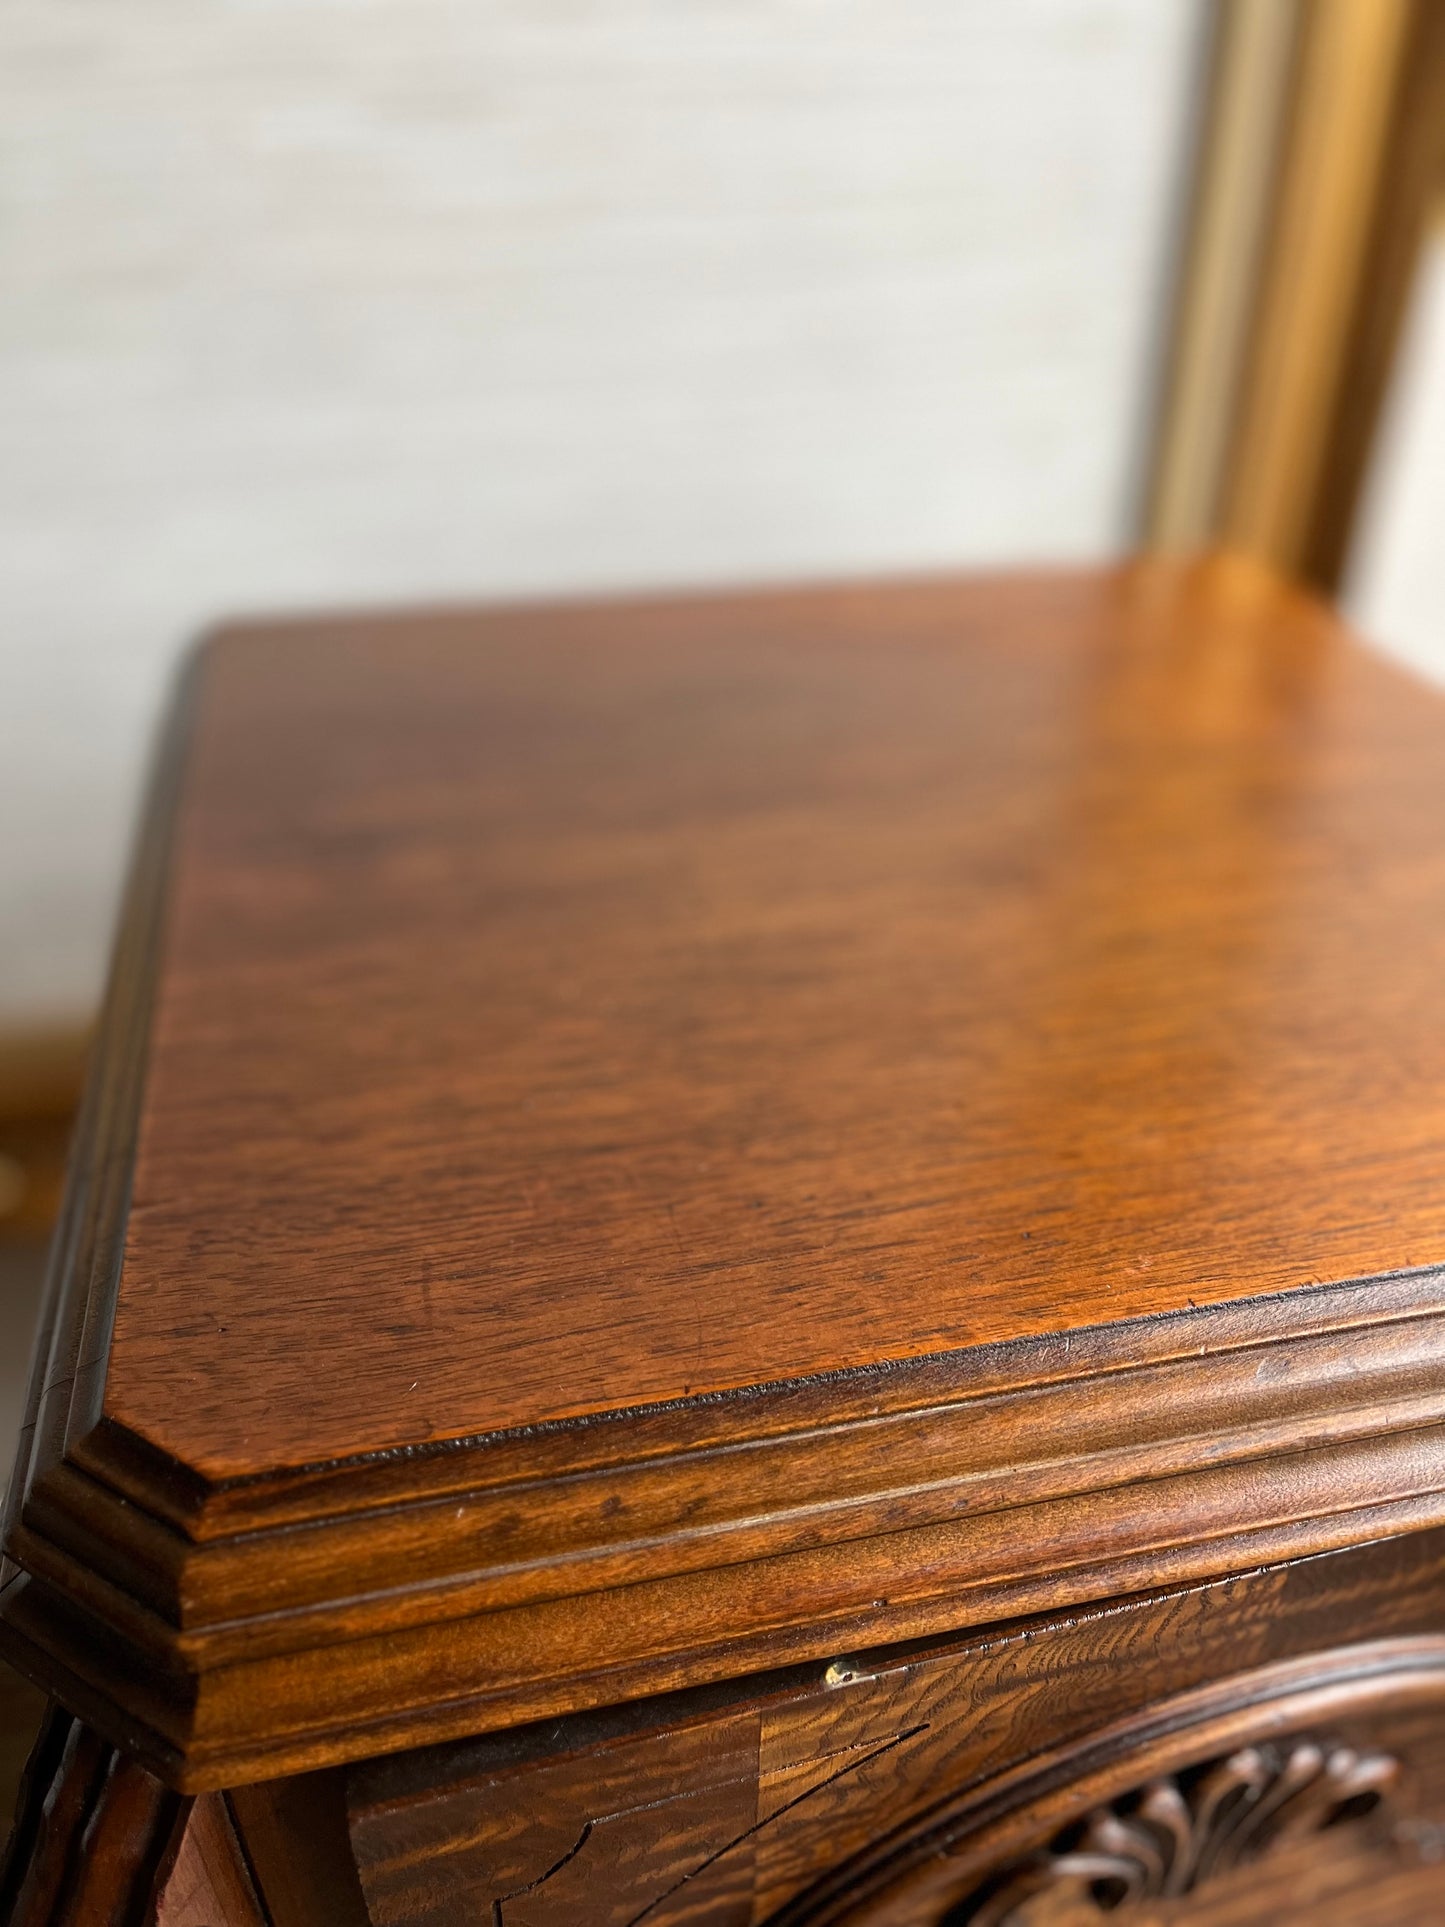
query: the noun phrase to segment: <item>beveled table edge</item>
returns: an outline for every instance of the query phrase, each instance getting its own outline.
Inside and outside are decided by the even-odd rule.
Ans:
[[[782,1387],[650,1412],[644,1453],[634,1426],[609,1428],[619,1450],[577,1467],[577,1426],[471,1443],[417,1461],[398,1455],[357,1469],[358,1490],[299,1512],[292,1492],[251,1493],[247,1509],[192,1537],[163,1480],[154,1506],[112,1427],[79,1428],[72,1397],[46,1416],[28,1490],[7,1541],[21,1570],[0,1593],[0,1642],[27,1672],[185,1791],[232,1784],[874,1646],[1200,1578],[1445,1522],[1445,1320],[1440,1272],[1429,1270],[1288,1294],[894,1367],[859,1385],[855,1414],[820,1423],[806,1387]],[[96,1318],[71,1296],[83,1333]],[[727,1436],[740,1413],[749,1436]]]
[[[171,713],[139,838],[58,1236],[5,1531],[0,1640],[25,1669],[183,1788],[221,1785],[775,1666],[1207,1575],[1445,1521],[1445,1268],[1425,1268],[489,1436],[353,1458],[215,1486],[102,1415],[102,1393],[129,1199],[129,1151],[143,1091],[152,964],[162,925],[171,830],[197,676],[193,654]]]

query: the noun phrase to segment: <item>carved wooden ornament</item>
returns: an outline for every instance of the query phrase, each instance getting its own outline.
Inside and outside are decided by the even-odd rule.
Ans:
[[[1371,1811],[1398,1775],[1398,1764],[1387,1755],[1304,1739],[1282,1748],[1268,1744],[1246,1747],[1195,1772],[1155,1777],[1138,1794],[1094,1810],[1081,1828],[1068,1829],[978,1897],[949,1912],[948,1927],[1022,1927],[1032,1898],[1068,1883],[1081,1885],[1102,1915],[1143,1899],[1181,1897],[1218,1875],[1277,1846]]]
[[[770,1927],[1011,1927],[1128,1913],[1137,1904],[1179,1898],[1311,1834],[1361,1820],[1381,1803],[1402,1771],[1386,1733],[1395,1714],[1445,1702],[1445,1640],[1433,1637],[1372,1642],[1253,1670],[1193,1691],[1066,1743],[985,1783],[961,1786],[834,1869],[771,1916]],[[1386,1725],[1377,1746],[1368,1738],[1380,1720]]]

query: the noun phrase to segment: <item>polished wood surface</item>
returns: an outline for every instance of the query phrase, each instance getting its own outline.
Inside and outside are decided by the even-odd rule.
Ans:
[[[1445,702],[1356,648],[1319,607],[1226,567],[280,627],[221,637],[204,660],[182,801],[105,1402],[107,1414],[213,1480],[832,1371],[1445,1260]]]
[[[296,1496],[279,1480],[230,1522],[167,1507],[166,1470],[105,1453],[111,1434],[87,1435],[56,1462],[42,1461],[9,1537],[20,1568],[0,1598],[0,1627],[11,1658],[107,1732],[126,1737],[170,1783],[198,1791],[667,1690],[884,1640],[902,1640],[1344,1546],[1445,1521],[1445,1332],[1437,1279],[1412,1276],[1266,1302],[1073,1335],[1042,1353],[1030,1347],[866,1380],[851,1408],[831,1382],[754,1406],[703,1405],[696,1430],[641,1419],[424,1459],[319,1469]],[[61,1329],[55,1355],[76,1351]]]
[[[159,765],[82,1117],[7,1528],[0,1638],[12,1660],[172,1786],[193,1793],[1158,1587],[1445,1523],[1445,1024],[1445,702],[1360,649],[1324,610],[1237,563],[972,582],[277,625],[221,637],[196,660]]]
[[[1428,1923],[1445,1807],[1440,1533],[1445,1522],[1445,701],[1361,650],[1324,610],[1239,564],[272,626],[220,636],[193,663],[156,771],[67,1188],[0,1574],[0,1644],[64,1706],[41,1736],[6,1882],[34,1927],[415,1924],[792,1927],[1061,1927],[1130,1889],[1136,1921],[1246,1922],[1263,1892],[1319,1923]],[[1080,1840],[1113,1872],[1081,1879]]]

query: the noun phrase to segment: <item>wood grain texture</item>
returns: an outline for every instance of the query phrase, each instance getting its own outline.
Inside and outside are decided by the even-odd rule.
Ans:
[[[1445,703],[1357,648],[1324,609],[1244,565],[1225,562],[965,582],[299,623],[222,635],[198,659],[142,848],[72,1176],[14,1515],[0,1625],[15,1662],[188,1791],[240,1781],[1355,1543],[1445,1520],[1445,842]]]
[[[183,800],[105,1401],[106,1415],[213,1479],[530,1425],[1441,1261],[1441,1106],[1445,703],[1351,646],[1320,609],[1234,573],[1114,575],[280,628],[220,638],[206,657]]]
[[[1388,1673],[1395,1703],[1412,1707],[1398,1733],[1403,1769],[1394,1853],[1370,1871],[1414,1879],[1445,1812],[1445,1744],[1437,1697],[1444,1539],[1437,1533],[939,1641],[840,1656],[830,1669],[810,1668],[347,1769],[352,1840],[375,1927],[443,1927],[456,1918],[501,1921],[503,1927],[672,1927],[694,1919],[734,1927],[873,1902],[935,1859],[939,1829],[952,1826],[960,1839],[1006,1817],[1015,1830],[992,1864],[997,1874],[1067,1823],[1048,1799],[1088,1811],[1087,1774],[1108,1763],[1119,1795],[1152,1777],[1143,1751],[1166,1735],[1177,1762],[1210,1757],[1200,1720],[1226,1707],[1261,1741],[1299,1727],[1297,1695],[1332,1680],[1374,1690]],[[1436,1656],[1423,1697],[1398,1691],[1397,1665],[1416,1670],[1426,1649]],[[953,1898],[985,1885],[986,1853],[951,1882]],[[1445,1871],[1426,1865],[1442,1892]]]
[[[1390,1732],[1396,1718],[1408,1723],[1416,1740],[1440,1733],[1440,1703],[1445,1697],[1445,1641],[1439,1635],[1427,1639],[1377,1642],[1220,1679],[1196,1693],[1169,1700],[1005,1773],[995,1782],[937,1802],[931,1813],[915,1814],[891,1837],[874,1844],[774,1915],[775,1927],[923,1927],[956,1910],[959,1927],[1004,1927],[992,1910],[1000,1882],[1012,1886],[1022,1865],[1101,1808],[1130,1799],[1156,1778],[1207,1773],[1245,1748],[1298,1739],[1326,1754],[1336,1747],[1379,1760],[1382,1750],[1364,1739],[1365,1732]],[[1394,1754],[1385,1752],[1392,1784],[1401,1777]],[[1438,1748],[1431,1794],[1439,1812]]]
[[[262,1909],[223,1794],[203,1794],[192,1805],[171,1866],[156,1895],[153,1920],[146,1927],[275,1927]],[[326,1921],[325,1913],[314,1916],[318,1927]]]
[[[269,1927],[368,1927],[368,1917],[347,1835],[343,1788],[335,1774],[322,1774],[237,1788],[225,1796],[227,1807],[263,1902]]]
[[[1269,1737],[1234,1745],[1239,1735],[1230,1733],[1228,1752],[1161,1773],[1110,1797],[1089,1786],[1085,1818],[1067,1821],[1054,1837],[990,1876],[982,1891],[961,1903],[970,1927],[1025,1927],[1041,1895],[1047,1901],[1072,1892],[1083,1910],[1099,1916],[1122,1907],[1138,1915],[1144,1902],[1173,1900],[1216,1888],[1237,1870],[1277,1856],[1296,1843],[1313,1852],[1324,1834],[1341,1827],[1354,1832],[1392,1795],[1401,1765],[1391,1754],[1294,1734],[1279,1740],[1276,1729],[1266,1728]],[[1191,1741],[1194,1750],[1206,1742],[1198,1733]]]

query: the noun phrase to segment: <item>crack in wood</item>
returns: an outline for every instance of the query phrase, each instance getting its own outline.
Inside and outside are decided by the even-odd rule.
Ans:
[[[784,1815],[844,1777],[928,1730],[929,1722],[925,1721],[901,1732],[844,1765],[824,1780],[806,1789],[714,1851],[651,1900],[626,1923],[626,1927],[637,1927],[664,1902],[689,1882],[708,1870],[726,1855]]]
[[[584,1824],[574,1845],[535,1879],[502,1895],[494,1897],[491,1902],[491,1927],[504,1927],[503,1909],[506,1903],[535,1891],[559,1872],[577,1856],[586,1844],[594,1828],[595,1822],[589,1818]]]

